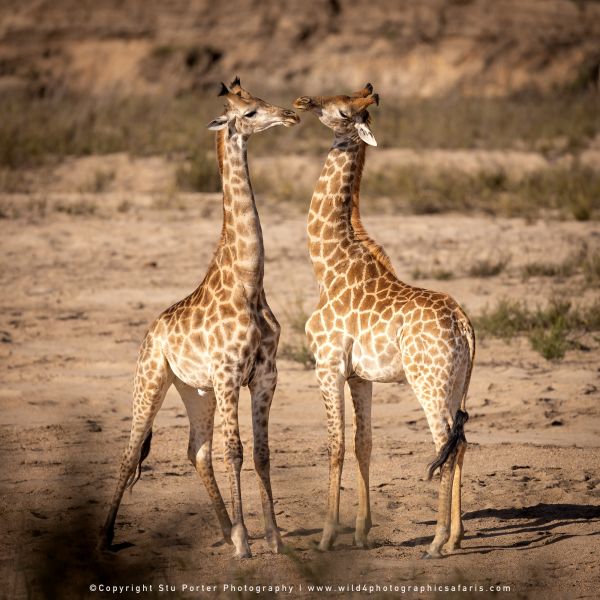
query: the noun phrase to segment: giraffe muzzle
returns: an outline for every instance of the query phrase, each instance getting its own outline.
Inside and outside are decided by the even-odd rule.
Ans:
[[[299,97],[294,101],[293,106],[296,109],[300,110],[307,111],[314,107],[315,105],[314,101],[309,97]]]
[[[283,124],[286,127],[290,127],[299,123],[300,122],[300,118],[295,112],[287,109],[284,113],[284,117]]]

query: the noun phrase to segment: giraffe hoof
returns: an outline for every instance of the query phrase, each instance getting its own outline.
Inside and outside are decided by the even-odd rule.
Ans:
[[[370,546],[368,539],[366,535],[362,536],[356,536],[355,534],[353,542],[356,547],[364,549],[368,549]]]
[[[427,551],[422,553],[421,558],[422,559],[426,560],[440,558],[442,557],[442,554],[438,551],[430,552],[432,551]]]
[[[100,535],[97,542],[96,547],[96,551],[101,552],[106,552],[111,550],[112,543],[114,535],[113,532],[107,532],[103,530]]]
[[[325,552],[330,550],[333,546],[337,533],[337,526],[335,525],[327,524],[324,529],[320,543],[318,548],[321,552]]]
[[[444,549],[449,553],[455,552],[457,550],[461,549],[461,541],[459,540],[455,542],[450,542],[445,545]]]
[[[318,550],[322,552],[326,552],[332,549],[334,542],[334,537],[324,536],[323,537],[320,542],[318,548]]]
[[[279,535],[275,536],[269,537],[267,539],[268,545],[272,552],[276,554],[280,554],[285,552],[286,548],[285,544],[284,544]]]

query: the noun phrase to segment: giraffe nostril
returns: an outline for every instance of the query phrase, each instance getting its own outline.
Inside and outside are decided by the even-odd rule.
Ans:
[[[289,124],[295,124],[300,122],[300,118],[299,117],[294,111],[285,109],[283,112],[283,117],[287,120]]]

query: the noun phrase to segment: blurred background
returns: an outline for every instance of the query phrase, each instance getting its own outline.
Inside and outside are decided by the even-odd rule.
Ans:
[[[214,166],[213,139],[203,125],[220,112],[219,82],[239,75],[251,93],[289,106],[299,94],[348,93],[370,80],[382,97],[381,108],[373,110],[374,130],[380,144],[366,175],[364,194],[375,199],[364,210],[402,210],[419,213],[478,209],[495,214],[532,216],[545,209],[568,218],[589,219],[597,212],[600,200],[600,91],[600,3],[586,0],[426,0],[419,2],[388,0],[313,0],[285,2],[246,0],[233,2],[191,1],[27,0],[1,3],[0,14],[0,190],[7,192],[136,192],[160,195],[159,204],[175,203],[178,192],[211,192],[220,190]],[[293,133],[278,130],[252,141],[256,190],[305,207],[331,136],[309,115]],[[287,164],[284,178],[280,174],[283,160]],[[294,162],[280,156],[296,154]]]

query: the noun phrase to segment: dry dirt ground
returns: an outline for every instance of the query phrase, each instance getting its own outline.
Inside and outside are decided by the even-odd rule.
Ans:
[[[131,380],[141,336],[154,315],[189,292],[203,277],[220,229],[219,196],[191,195],[169,209],[144,196],[93,195],[94,214],[68,214],[65,203],[78,207],[71,212],[87,213],[79,197],[62,195],[60,210],[52,210],[52,197],[44,202],[29,198],[26,210],[17,218],[1,220],[1,597],[110,597],[88,591],[90,584],[154,584],[155,597],[219,597],[221,591],[205,595],[182,593],[180,584],[280,584],[295,586],[294,594],[308,594],[308,584],[480,585],[484,591],[456,597],[485,597],[491,585],[510,585],[505,597],[597,598],[600,587],[599,345],[596,338],[585,339],[589,351],[571,350],[561,363],[549,363],[532,350],[526,340],[480,339],[468,406],[464,512],[466,536],[463,550],[442,560],[424,561],[419,558],[433,535],[437,482],[427,482],[423,476],[434,451],[423,414],[407,385],[376,385],[373,412],[374,436],[371,489],[374,522],[371,550],[351,547],[353,523],[357,504],[350,407],[346,402],[348,443],[340,519],[343,526],[334,551],[321,555],[316,549],[325,509],[327,483],[325,416],[313,372],[290,360],[279,360],[280,380],[272,408],[270,435],[276,512],[290,554],[274,556],[262,539],[261,507],[252,462],[248,397],[245,392],[240,402],[242,437],[247,455],[243,470],[243,498],[254,558],[239,562],[224,544],[204,489],[186,457],[188,423],[181,401],[172,389],[155,423],[153,449],[132,496],[126,494],[116,527],[115,552],[101,558],[90,553],[112,492],[119,459],[129,433]],[[521,279],[520,268],[529,261],[561,261],[583,242],[600,245],[600,224],[442,215],[442,216],[371,216],[365,222],[374,237],[384,244],[402,277],[410,280],[416,265],[424,270],[441,265],[455,274],[448,282],[427,279],[418,282],[452,293],[473,315],[502,297],[526,300],[532,307],[556,294],[589,302],[596,292],[581,277]],[[305,246],[304,216],[264,202],[260,207],[267,254],[265,287],[274,312],[281,318],[284,344],[293,336],[291,311],[299,302],[307,312],[315,304],[316,288]],[[507,268],[497,278],[479,279],[466,275],[474,259],[500,255],[510,258]],[[215,471],[226,500],[229,500],[219,434],[215,438]],[[156,591],[159,583],[175,585],[178,592],[167,594]],[[406,594],[406,597],[434,597],[428,592]]]

